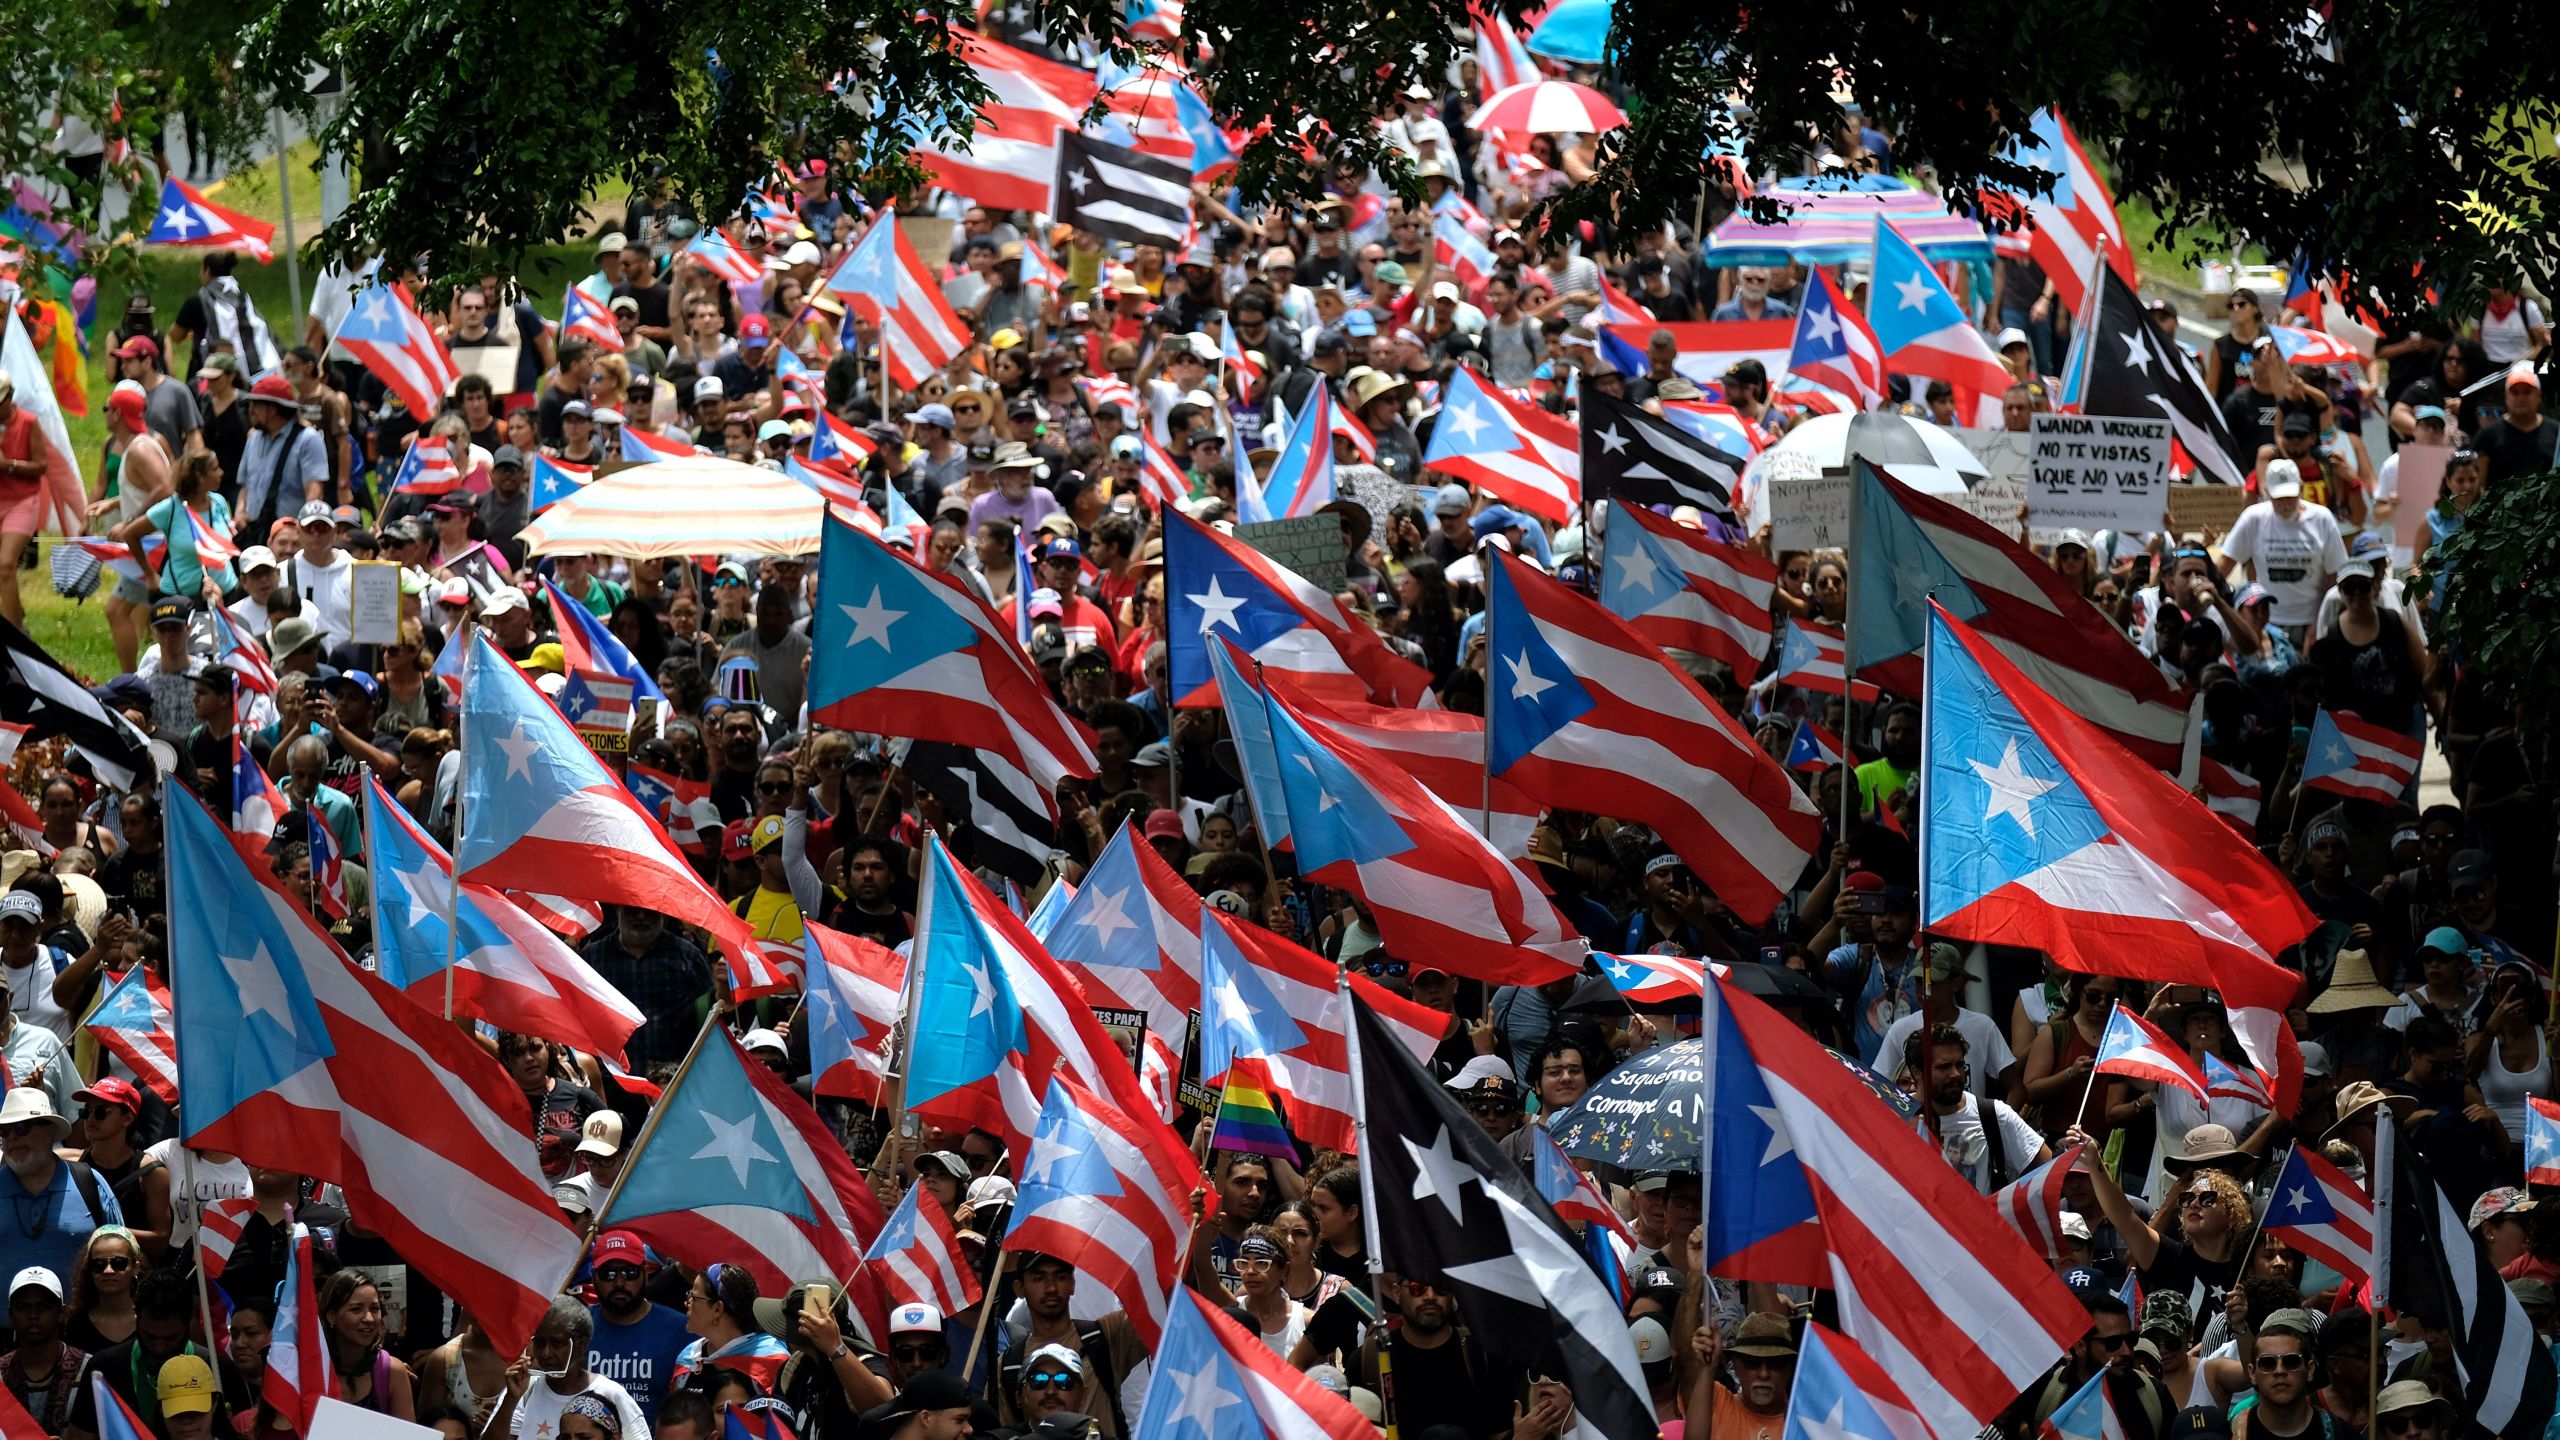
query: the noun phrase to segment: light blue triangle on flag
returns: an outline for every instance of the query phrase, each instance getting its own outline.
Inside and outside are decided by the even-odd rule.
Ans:
[[[1202,1076],[1222,1075],[1237,1056],[1265,1058],[1295,1050],[1308,1039],[1259,971],[1241,952],[1224,926],[1203,917],[1202,944],[1200,1059]]]
[[[2111,828],[2044,740],[1968,652],[1943,619],[1932,613],[1924,657],[1926,686],[1922,789],[1922,850],[1929,862],[1923,877],[1923,917],[1952,916],[1990,893],[2106,838]]]
[[[1486,631],[1490,669],[1487,687],[1488,766],[1495,775],[1503,774],[1552,735],[1596,707],[1597,702],[1537,627],[1507,562],[1498,561],[1491,568]]]
[[[746,1076],[735,1044],[725,1033],[708,1037],[679,1084],[663,1098],[648,1143],[633,1160],[609,1219],[626,1220],[720,1206],[750,1206],[808,1221],[817,1219],[806,1185],[791,1162],[792,1148],[784,1141],[769,1110]]]
[[[582,791],[620,785],[506,655],[489,642],[485,630],[475,630],[465,680],[463,713],[462,834],[456,858],[465,873],[494,858],[537,828],[554,807]]]
[[[1292,837],[1289,797],[1279,775],[1279,760],[1270,722],[1271,708],[1259,688],[1244,676],[1227,646],[1212,640],[1204,648],[1214,677],[1258,829],[1269,846],[1287,845]]]
[[[1867,318],[1888,355],[1923,337],[1969,323],[1960,306],[1917,248],[1890,221],[1880,218],[1876,222],[1875,259]]]
[[[174,787],[165,810],[169,894],[169,959],[173,993],[188,997],[172,1014],[188,1134],[198,1134],[235,1108],[338,1053],[327,1022],[307,980],[305,950],[327,946],[305,926],[290,924],[276,913],[273,894],[251,877],[227,834],[193,796]],[[332,953],[325,963],[344,963]]]
[[[1632,621],[1645,615],[1685,588],[1684,572],[1662,542],[1645,527],[1629,522],[1615,526],[1605,545],[1599,603],[1620,619]]]
[[[1153,971],[1162,964],[1162,953],[1154,938],[1153,910],[1139,870],[1135,848],[1140,842],[1135,825],[1124,824],[1097,858],[1072,896],[1052,909],[1046,896],[1030,926],[1055,958],[1070,964]],[[1041,911],[1050,912],[1045,930]],[[1054,886],[1048,896],[1061,893]]]
[[[918,667],[975,645],[981,634],[923,575],[888,549],[829,514],[824,523],[818,595],[811,618],[812,646],[808,688],[811,707],[815,711],[884,685]]]
[[[1357,865],[1378,862],[1414,849],[1416,843],[1363,779],[1283,708],[1274,707],[1271,713],[1273,747],[1291,821],[1291,841],[1302,872],[1312,872],[1345,860]]]
[[[1004,965],[946,848],[937,840],[929,843],[912,960],[918,968],[912,1049],[907,1086],[910,1103],[927,1101],[994,1075],[1009,1055],[1027,1046],[1024,1019]]]
[[[1851,586],[1848,622],[1854,629],[1854,652],[1861,669],[1919,651],[1925,640],[1929,602],[1933,599],[1958,619],[1971,621],[1986,608],[1961,572],[1923,533],[1918,523],[1896,499],[1892,488],[1875,467],[1860,459],[1853,464],[1852,483],[1864,490],[1855,509],[1851,551],[1859,567],[1857,581]]]
[[[1094,1134],[1091,1120],[1078,1109],[1069,1085],[1049,1086],[1024,1166],[1015,1212],[1017,1224],[1047,1204],[1060,1200],[1109,1199],[1123,1194],[1125,1189],[1104,1145]]]

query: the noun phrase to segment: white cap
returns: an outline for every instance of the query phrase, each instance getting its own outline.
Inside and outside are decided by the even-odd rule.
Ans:
[[[1461,1090],[1472,1089],[1485,1080],[1492,1079],[1516,1082],[1516,1077],[1509,1064],[1495,1056],[1481,1055],[1471,1058],[1459,1072],[1444,1084],[1447,1088]]]
[[[2085,1242],[2092,1239],[2090,1227],[2087,1220],[2081,1215],[2071,1212],[2064,1212],[2060,1223],[2061,1235],[2065,1238],[2079,1240]]]
[[[816,265],[821,261],[821,251],[812,241],[802,240],[791,245],[781,257],[785,266]]]
[[[622,1116],[616,1111],[605,1109],[591,1113],[582,1124],[581,1138],[574,1153],[607,1156],[618,1154],[622,1146],[624,1125]]]
[[[717,397],[725,398],[725,386],[718,376],[703,376],[696,381],[692,391],[693,398],[697,403],[700,399]]]
[[[2030,345],[2030,341],[2023,329],[2016,327],[2008,327],[2000,331],[1995,340],[1995,350],[2005,351],[2010,345]]]
[[[751,1053],[761,1050],[770,1050],[787,1054],[788,1046],[786,1039],[775,1029],[759,1027],[747,1031],[740,1041],[741,1048]]]
[[[12,1297],[21,1290],[32,1287],[44,1290],[59,1300],[65,1298],[65,1291],[61,1280],[51,1269],[38,1265],[31,1265],[22,1269],[15,1274],[8,1293]]]
[[[1430,298],[1434,301],[1445,299],[1455,302],[1461,301],[1463,297],[1461,290],[1454,282],[1442,281],[1433,285]]]
[[[530,602],[523,592],[510,586],[498,589],[484,601],[481,615],[485,618],[520,610],[530,610]]]
[[[598,425],[621,425],[626,423],[626,417],[621,410],[611,407],[604,407],[593,410],[592,418]]]
[[[1640,1364],[1657,1364],[1673,1359],[1673,1350],[1667,1331],[1660,1320],[1648,1315],[1633,1321],[1628,1328],[1629,1337]]]
[[[2272,500],[2297,498],[2302,492],[2302,483],[2298,466],[2292,460],[2279,457],[2267,462],[2262,471],[2261,490],[2265,497]]]
[[[567,681],[567,676],[556,672],[547,672],[534,677],[534,682],[541,693],[547,697],[556,701],[565,688]]]
[[[264,545],[252,545],[242,550],[237,558],[237,571],[244,575],[259,568],[277,568],[279,563],[272,550]]]
[[[945,1322],[940,1310],[929,1304],[909,1303],[894,1307],[889,1316],[888,1331],[892,1335],[919,1333],[943,1335]]]

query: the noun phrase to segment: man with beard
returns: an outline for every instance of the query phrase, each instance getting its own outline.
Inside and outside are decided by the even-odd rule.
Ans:
[[[1408,1278],[1399,1285],[1396,1302],[1404,1321],[1385,1344],[1386,1375],[1370,1382],[1390,1404],[1401,1429],[1412,1434],[1432,1426],[1457,1425],[1471,1435],[1492,1435],[1504,1430],[1507,1420],[1502,1407],[1509,1398],[1509,1386],[1492,1380],[1495,1373],[1479,1347],[1459,1329],[1453,1295],[1422,1281]],[[1346,1358],[1356,1358],[1357,1351],[1345,1351]]]
[[[1905,1072],[1924,1087],[1924,1117],[1931,1135],[1937,1139],[1949,1163],[1987,1195],[2049,1159],[2049,1149],[2041,1135],[2002,1100],[1980,1100],[1970,1089],[1969,1041],[1953,1024],[1938,1024],[1914,1033],[1905,1045]]]
[[[2040,1384],[2029,1386],[2020,1402],[2028,1408],[2023,1416],[2014,1410],[1997,1422],[2004,1434],[2033,1433],[2096,1374],[2107,1374],[2106,1396],[2127,1440],[2164,1440],[2178,1412],[2165,1386],[2143,1366],[2135,1350],[2136,1337],[2130,1311],[2120,1298],[2103,1290],[2081,1287],[2075,1290],[2089,1314],[2090,1328]],[[2296,1309],[2270,1315],[2270,1323],[2285,1317],[2301,1317],[2302,1326],[2273,1336],[2297,1354],[2291,1374],[2295,1401],[2308,1394],[2308,1315]],[[2268,1370],[2254,1371],[2259,1407],[2269,1404]],[[2263,1440],[2267,1432],[2259,1417],[2267,1412],[2262,1408],[2250,1415],[2249,1432]],[[2285,1406],[2288,1416],[2307,1414],[2308,1406]],[[2300,1425],[2291,1425],[2282,1432],[2287,1438],[2299,1433]],[[2262,1327],[2260,1355],[2272,1333]]]
[[[587,1369],[622,1386],[653,1424],[672,1377],[676,1358],[689,1339],[681,1312],[646,1299],[645,1288],[653,1265],[644,1244],[632,1232],[616,1230],[597,1238],[591,1258],[597,1303],[589,1309],[594,1331],[588,1347]]]
[[[913,937],[913,916],[899,909],[891,894],[896,874],[903,872],[903,863],[893,865],[892,842],[866,837],[854,839],[837,852],[842,858],[842,900],[826,923],[832,928],[894,948]]]
[[[630,1072],[644,1076],[652,1066],[678,1059],[686,1049],[710,999],[714,978],[709,959],[680,930],[668,927],[664,916],[636,905],[615,908],[613,924],[590,939],[581,950],[581,958],[648,1018],[625,1045]]]
[[[1095,1397],[1086,1413],[1094,1416],[1102,1434],[1118,1438],[1130,1435],[1135,1415],[1121,1395],[1126,1379],[1147,1360],[1147,1350],[1125,1313],[1113,1310],[1097,1321],[1079,1321],[1070,1313],[1078,1274],[1065,1260],[1052,1256],[1022,1250],[1014,1254],[1019,1292],[1027,1324],[1007,1318],[1004,1354],[1033,1357],[1055,1348],[1068,1348],[1083,1360],[1087,1376],[1087,1394]],[[996,1393],[1009,1398],[1021,1391],[1023,1365],[1004,1364]]]
[[[1779,1440],[1785,1429],[1785,1416],[1797,1360],[1797,1350],[1786,1318],[1771,1313],[1754,1313],[1743,1317],[1729,1346],[1723,1340],[1721,1327],[1711,1320],[1698,1328],[1693,1343],[1702,1364],[1694,1387],[1708,1391],[1714,1433],[1725,1440]],[[1729,1357],[1735,1382],[1731,1389],[1720,1382],[1721,1363]],[[1699,1412],[1701,1398],[1692,1390],[1691,1413]]]

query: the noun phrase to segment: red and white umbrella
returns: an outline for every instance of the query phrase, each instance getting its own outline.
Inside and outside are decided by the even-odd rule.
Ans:
[[[1467,121],[1470,128],[1479,132],[1546,133],[1599,133],[1625,124],[1625,116],[1608,98],[1589,87],[1565,81],[1541,80],[1508,87],[1493,94]]]

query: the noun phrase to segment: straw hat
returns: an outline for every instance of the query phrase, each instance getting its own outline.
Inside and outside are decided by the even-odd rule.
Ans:
[[[2377,981],[2368,952],[2362,949],[2345,949],[2337,954],[2329,986],[2305,1008],[2309,1014],[2329,1014],[2359,1010],[2392,1008],[2400,1004],[2400,997]]]

